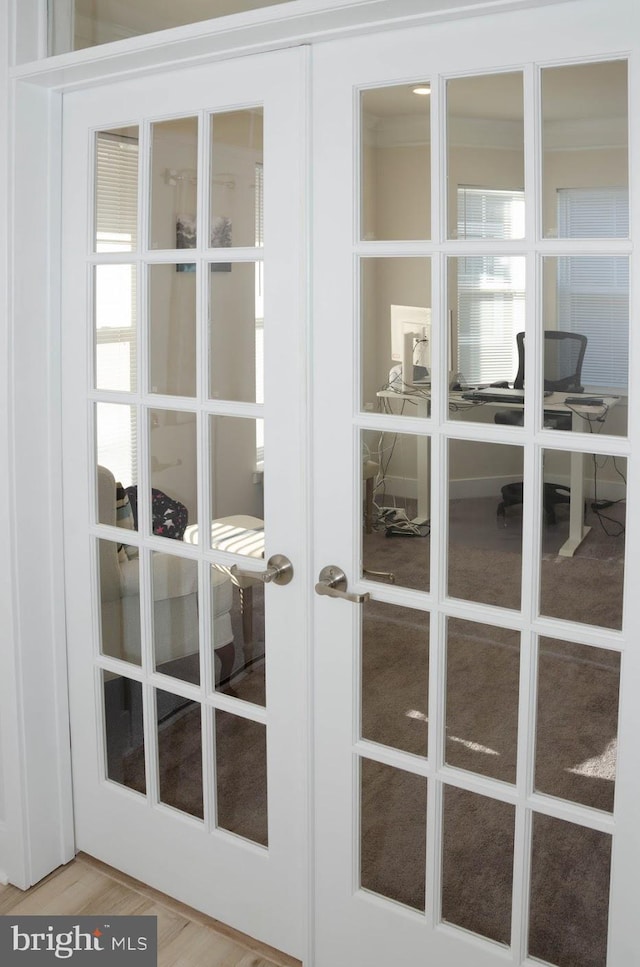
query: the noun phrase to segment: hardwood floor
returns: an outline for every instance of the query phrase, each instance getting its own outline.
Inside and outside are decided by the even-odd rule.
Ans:
[[[28,915],[84,915],[99,914],[156,916],[158,924],[158,967],[302,967],[300,962],[226,926],[121,873],[82,853],[69,864],[55,871],[26,892],[11,886],[0,886],[0,916],[13,913]]]

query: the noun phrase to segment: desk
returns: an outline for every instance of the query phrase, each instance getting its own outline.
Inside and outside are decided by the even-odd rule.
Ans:
[[[416,522],[430,522],[430,437],[420,436],[417,440],[417,513]],[[421,387],[412,392],[399,392],[391,390],[382,390],[377,393],[378,398],[412,403],[417,405],[416,416],[420,418],[428,418],[430,406],[430,392],[428,387]]]
[[[264,521],[248,515],[238,515],[215,519],[211,523],[211,548],[239,554],[247,557],[264,558]],[[253,646],[253,586],[257,583],[261,583],[259,578],[254,580],[246,577],[239,577],[232,572],[230,567],[217,563],[212,566],[227,575],[239,591],[240,607],[244,642],[247,650]],[[183,538],[186,543],[199,544],[199,524],[194,524],[187,527]]]
[[[590,531],[590,527],[584,525],[585,463],[585,454],[572,451],[570,461],[570,505],[569,536],[558,552],[562,556],[571,557]],[[572,393],[554,393],[543,400],[544,411],[562,414],[571,413],[572,431],[579,432],[584,429],[586,419],[594,419],[605,414],[618,403],[618,398],[604,396],[602,406],[566,405],[565,399],[576,395]],[[429,437],[420,436],[417,441],[418,518],[430,519]],[[430,392],[428,388],[416,387],[414,391],[404,392],[381,390],[376,395],[381,399],[413,402],[417,407],[416,416],[421,417],[429,416]],[[461,411],[479,406],[503,409],[509,408],[522,409],[521,404],[505,400],[480,402],[464,399],[461,392],[450,392],[448,401]]]

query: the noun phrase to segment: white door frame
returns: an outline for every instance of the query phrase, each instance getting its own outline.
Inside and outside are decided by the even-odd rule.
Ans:
[[[100,48],[37,61],[44,55],[46,36],[46,3],[42,0],[3,0],[0,7],[0,126],[0,342],[3,364],[0,397],[0,522],[6,541],[0,569],[0,824],[0,878],[25,888],[74,855],[73,839],[63,596],[59,398],[59,262],[61,101],[64,90],[120,78],[132,72],[153,71],[166,62],[185,64],[232,54],[391,28],[395,25],[495,12],[495,2],[480,0],[472,11],[470,0],[376,0],[364,5],[353,0],[298,0],[285,15],[273,7],[234,19],[234,30],[215,22],[175,29],[159,45],[157,37],[143,37]],[[572,0],[504,0],[499,9],[516,9]],[[629,3],[629,25],[636,23],[634,5]]]

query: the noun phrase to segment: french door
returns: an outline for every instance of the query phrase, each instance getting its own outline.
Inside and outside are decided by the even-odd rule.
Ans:
[[[632,881],[637,855],[637,658],[632,548],[638,513],[625,497],[631,487],[638,433],[628,379],[630,304],[638,215],[628,210],[635,136],[627,103],[638,94],[634,52],[597,3],[566,4],[336,43],[314,49],[314,143],[321,158],[314,170],[314,386],[316,619],[316,967],[424,964],[473,967],[544,962],[569,967],[623,967],[634,959]],[[511,389],[518,367],[517,335],[526,332],[524,404],[477,403],[467,395],[472,386],[500,382]],[[567,358],[547,353],[558,332],[588,337],[579,379]],[[570,394],[544,395],[568,371]],[[580,205],[585,220],[565,218],[566,205]]]
[[[64,101],[63,352],[64,462],[71,720],[77,847],[296,957],[305,951],[306,869],[306,622],[305,499],[300,454],[305,452],[305,308],[303,191],[305,54],[300,50],[257,56],[69,94]]]

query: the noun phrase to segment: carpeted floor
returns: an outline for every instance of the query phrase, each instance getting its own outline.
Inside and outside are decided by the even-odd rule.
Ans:
[[[568,642],[544,639],[539,643],[534,787],[537,791],[605,811],[613,808],[619,667],[617,653]],[[532,823],[529,931],[529,955],[562,967],[605,967],[610,841],[606,834],[534,813]],[[516,779],[519,710],[520,648],[516,632],[456,619],[449,622],[444,657],[446,663],[445,762],[453,767],[513,784]],[[441,913],[444,920],[506,945],[510,944],[515,807],[445,784],[442,799]],[[427,755],[430,636],[425,612],[370,600],[364,607],[362,646],[362,737],[419,756]],[[416,909],[425,909],[427,786],[425,778],[363,758],[361,769],[361,880],[363,887]],[[567,532],[566,519],[545,531],[542,561],[542,613],[611,628],[621,627],[624,538],[607,537],[597,523],[575,558],[558,558],[556,552]],[[452,504],[449,593],[460,598],[518,609],[521,573],[520,530],[518,513],[510,514],[506,527],[496,527],[495,501]],[[265,727],[225,712],[216,712],[217,797],[219,825],[259,843],[267,844]],[[161,800],[202,817],[202,776],[199,708],[193,705],[169,717],[159,729]],[[427,587],[429,538],[387,538],[381,531],[364,537],[364,567],[395,571],[398,586]],[[263,703],[264,671],[261,666],[230,683],[238,696]],[[125,784],[143,788],[144,768],[141,749],[127,755]],[[624,504],[613,510],[624,521]],[[481,519],[474,533],[468,521]]]
[[[619,656],[607,651],[544,638],[539,647],[535,785],[536,790],[606,811],[613,807]],[[458,619],[449,623],[446,651],[445,761],[449,765],[512,784],[516,778],[520,658],[517,634]],[[532,955],[563,967],[603,967],[606,960],[606,927],[610,844],[608,836],[572,824],[536,815],[533,830],[529,949]],[[515,811],[511,805],[445,785],[443,800],[442,915],[445,920],[505,944],[509,944]],[[426,755],[429,719],[428,698],[429,639],[425,613],[372,601],[365,604],[362,650],[362,737],[418,755]],[[362,884],[367,888],[418,909],[425,909],[426,779],[386,765],[362,761]]]
[[[568,536],[568,508],[559,507],[557,525],[545,525],[542,544],[540,611],[542,615],[615,629],[621,628],[624,563],[624,533],[617,534],[624,528],[626,504],[621,502],[605,512],[612,520],[602,522],[615,536],[608,536],[597,516],[589,508],[585,522],[592,530],[572,558],[559,557],[557,552]],[[521,603],[522,551],[522,515],[517,507],[507,512],[506,525],[496,515],[497,501],[493,498],[452,501],[449,524],[450,537],[447,582],[449,596],[519,611]],[[386,537],[383,528],[363,537],[363,564],[366,571],[394,573],[397,585],[420,590],[429,590],[430,537]],[[415,510],[408,501],[407,514],[413,517]],[[367,574],[374,580],[386,580]]]

